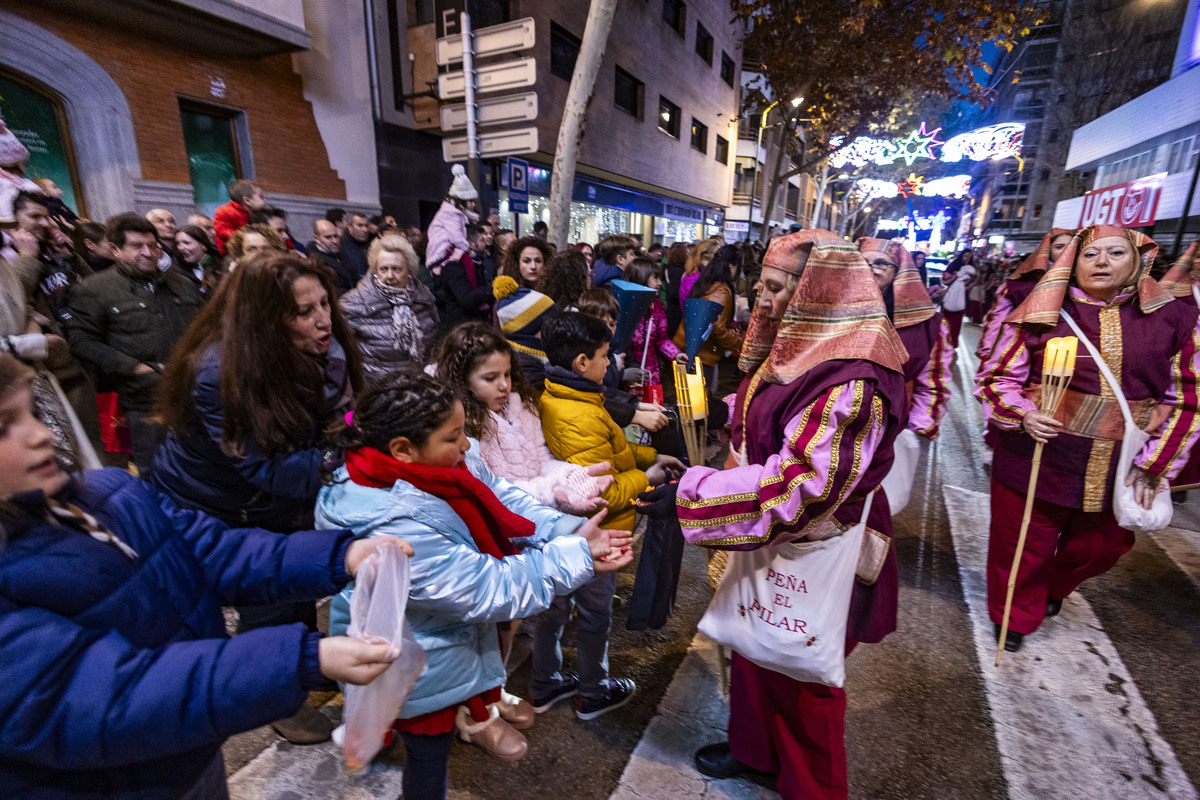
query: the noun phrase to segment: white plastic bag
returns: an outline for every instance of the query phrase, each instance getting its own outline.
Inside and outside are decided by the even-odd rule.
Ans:
[[[881,484],[887,498],[891,514],[896,515],[905,508],[910,498],[916,471],[920,457],[920,444],[915,432],[905,428],[896,438],[893,445],[894,457],[893,465]]]
[[[387,642],[400,651],[398,657],[385,672],[366,686],[347,685],[345,689],[343,750],[348,770],[354,772],[364,769],[383,746],[388,731],[416,682],[426,670],[426,658],[423,650],[413,637],[406,621],[405,614],[410,585],[410,566],[408,557],[399,547],[383,547],[360,564],[350,603],[350,621],[346,635],[374,642]]]
[[[697,629],[758,665],[800,681],[842,687],[845,677],[845,644],[849,610],[859,555],[874,492],[869,495],[860,521],[840,535],[818,541],[780,544],[749,551],[730,552],[724,576]]]

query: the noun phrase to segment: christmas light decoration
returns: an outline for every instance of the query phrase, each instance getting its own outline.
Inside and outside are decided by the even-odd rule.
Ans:
[[[1004,123],[974,130],[951,138],[942,147],[941,160],[945,162],[957,162],[965,157],[975,161],[994,160],[1020,156],[1025,126],[1023,123]]]
[[[926,132],[926,124],[923,120],[918,131],[911,132],[905,139],[899,140],[896,144],[897,150],[893,161],[903,157],[907,166],[911,166],[916,159],[921,158],[936,160],[931,148],[944,143],[936,139],[936,135],[942,128],[936,128],[931,132]]]
[[[924,178],[910,172],[910,176],[904,181],[897,184],[898,193],[903,197],[907,198],[911,196],[923,194]]]
[[[885,140],[868,137],[860,136],[847,146],[841,147],[842,137],[835,137],[831,142],[832,146],[840,148],[830,158],[830,166],[839,169],[849,164],[860,168],[872,163],[882,165],[891,164],[895,159],[895,145],[891,142]]]
[[[860,136],[848,145],[842,146],[844,140],[840,137],[831,138],[831,144],[836,150],[829,158],[829,165],[837,170],[852,165],[858,168],[871,164],[886,166],[902,158],[909,167],[918,159],[940,160],[946,162],[956,162],[966,158],[977,161],[989,159],[996,160],[1020,156],[1025,125],[1021,123],[1004,123],[985,127],[956,136],[945,142],[936,139],[941,127],[928,131],[923,120],[918,128],[902,139],[890,140]],[[940,156],[933,153],[935,147],[941,147]]]
[[[893,182],[871,179],[859,179],[855,184],[853,190],[855,198],[861,201],[877,198],[893,198],[898,196],[897,184]]]
[[[938,196],[952,198],[958,198],[965,197],[970,191],[970,175],[954,175],[935,179],[925,182],[918,193],[924,196]]]

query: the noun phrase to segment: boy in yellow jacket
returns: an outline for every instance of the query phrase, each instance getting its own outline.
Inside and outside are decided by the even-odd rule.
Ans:
[[[574,312],[564,312],[543,325],[541,340],[548,360],[544,392],[539,403],[545,442],[555,458],[586,467],[608,461],[614,482],[602,496],[609,506],[605,526],[632,531],[636,521],[635,501],[638,494],[667,480],[673,470],[681,474],[685,467],[674,457],[657,455],[655,449],[631,443],[605,410],[601,383],[607,368],[611,333],[603,321]],[[558,597],[552,606],[534,620],[531,692],[535,712],[543,713],[560,700],[578,693],[576,713],[580,719],[591,720],[626,703],[637,689],[631,679],[609,677],[607,653],[616,573],[598,575],[571,595],[579,611],[577,662],[578,676],[562,670],[561,635],[570,614],[569,597]]]

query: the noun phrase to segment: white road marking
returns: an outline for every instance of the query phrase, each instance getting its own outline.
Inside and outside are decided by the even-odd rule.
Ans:
[[[1156,722],[1118,654],[1086,600],[1077,594],[1067,599],[1059,616],[1046,621],[1018,653],[1005,653],[999,669],[993,666],[995,647],[993,628],[986,608],[986,555],[990,512],[988,495],[952,486],[943,487],[964,592],[1010,797],[1016,800],[1044,800],[1052,797],[1195,800],[1198,796],[1168,743],[1160,736]]]

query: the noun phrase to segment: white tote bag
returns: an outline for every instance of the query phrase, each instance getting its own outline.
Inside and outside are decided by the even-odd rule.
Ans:
[[[1146,509],[1136,501],[1133,486],[1125,486],[1125,478],[1129,473],[1137,454],[1151,437],[1134,423],[1128,404],[1118,382],[1098,351],[1066,311],[1060,311],[1061,315],[1087,349],[1115,395],[1123,416],[1125,425],[1113,490],[1113,512],[1119,526],[1138,533],[1157,531],[1167,527],[1172,520],[1173,512],[1169,486],[1155,496],[1151,509]]]
[[[845,677],[845,639],[856,568],[874,492],[867,497],[860,522],[838,536],[817,541],[779,544],[748,551],[730,551],[724,577],[698,627],[700,631],[758,665],[800,681],[842,687]]]
[[[906,428],[896,438],[893,445],[894,457],[893,465],[880,485],[886,495],[891,513],[894,516],[904,509],[909,501],[920,456],[920,443],[916,433]]]

